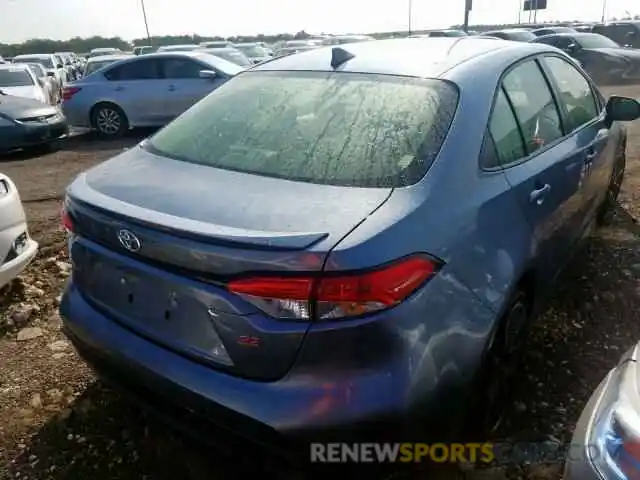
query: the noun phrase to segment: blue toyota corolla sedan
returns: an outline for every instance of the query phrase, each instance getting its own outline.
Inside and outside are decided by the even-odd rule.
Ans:
[[[143,143],[78,176],[68,188],[62,215],[74,270],[61,304],[65,332],[89,364],[154,409],[184,425],[213,426],[274,445],[337,431],[340,436],[364,432],[449,432],[481,414],[490,427],[501,399],[505,399],[515,355],[530,322],[562,267],[617,200],[625,168],[626,133],[620,122],[638,118],[640,106],[634,99],[615,97],[606,100],[582,70],[565,54],[551,46],[468,37],[376,41],[318,49],[264,63],[236,76]]]

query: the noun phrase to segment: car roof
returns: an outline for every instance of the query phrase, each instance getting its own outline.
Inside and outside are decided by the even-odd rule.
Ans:
[[[242,53],[237,48],[233,47],[213,48],[208,48],[204,47],[193,51],[196,52],[210,53],[215,52],[221,53],[230,52],[237,52]]]
[[[127,54],[117,54],[113,55],[105,55],[101,56],[93,57],[87,60],[87,63],[94,63],[108,61],[115,61],[123,59],[125,59],[133,57],[133,55]]]
[[[14,57],[12,58],[43,58],[50,57],[54,54],[20,54],[22,55],[17,55]]]
[[[531,33],[531,30],[526,28],[507,28],[509,29],[492,30],[482,33],[488,34],[493,32],[494,33],[498,32],[511,33],[520,33],[527,32]]]
[[[463,37],[414,38],[381,40],[336,46],[321,47],[290,56],[278,58],[253,67],[251,71],[333,71],[331,66],[332,50],[337,49],[344,50],[355,56],[339,67],[339,71],[437,78],[465,63],[474,63],[474,69],[483,65],[487,68],[500,68],[501,63],[508,63],[530,54],[558,50],[543,44],[518,42],[469,36]]]
[[[9,64],[0,64],[0,70],[6,70],[19,68],[25,70],[29,70],[29,66],[25,63],[11,63]]]

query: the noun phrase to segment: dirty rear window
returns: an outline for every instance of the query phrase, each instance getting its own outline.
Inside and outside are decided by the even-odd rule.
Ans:
[[[151,138],[145,147],[154,153],[176,159],[229,170],[310,183],[364,187],[398,187],[413,184],[422,178],[438,153],[450,126],[458,100],[458,88],[442,80],[353,73],[325,72],[256,72],[239,75],[201,101]]]

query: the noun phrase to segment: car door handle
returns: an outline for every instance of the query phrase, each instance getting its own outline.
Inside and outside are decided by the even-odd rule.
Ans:
[[[551,186],[549,184],[545,184],[545,185],[541,187],[530,192],[529,198],[530,202],[541,206],[544,201],[544,196],[551,190]]]
[[[176,89],[177,88],[173,85],[169,85],[168,88],[169,91],[175,91]]]
[[[124,91],[125,89],[125,87],[123,86],[119,86],[114,89],[116,91]]]

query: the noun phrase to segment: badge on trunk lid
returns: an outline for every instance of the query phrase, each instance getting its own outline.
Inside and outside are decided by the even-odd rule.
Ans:
[[[125,229],[121,229],[118,233],[118,239],[122,247],[131,252],[135,252],[139,251],[141,247],[141,243],[134,233]]]

